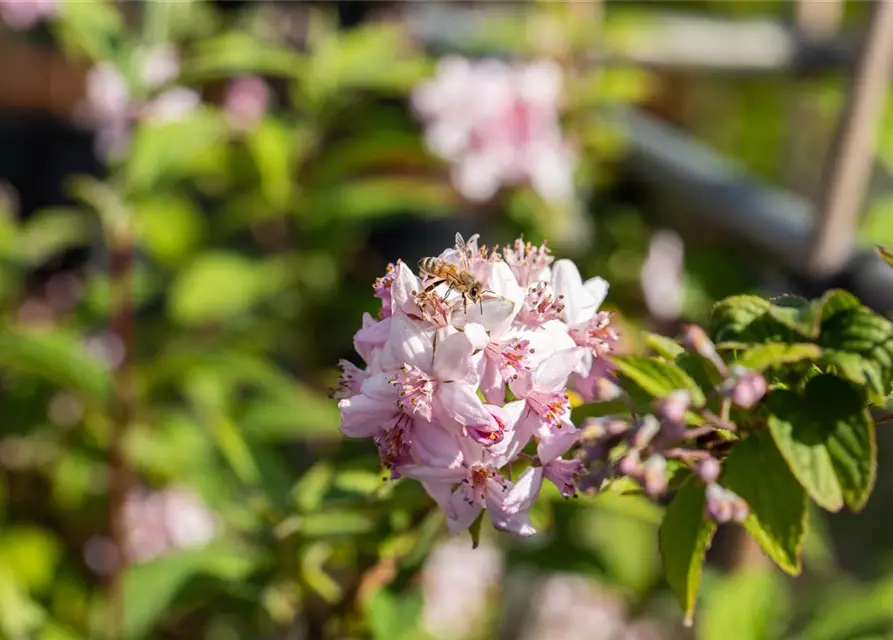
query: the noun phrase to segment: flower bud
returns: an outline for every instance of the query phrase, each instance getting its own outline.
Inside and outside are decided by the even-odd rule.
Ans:
[[[758,372],[746,370],[741,368],[734,368],[733,376],[724,387],[726,393],[735,405],[744,409],[753,408],[766,394],[768,387],[766,379]]]
[[[698,463],[696,467],[696,472],[703,482],[710,484],[715,483],[718,479],[721,472],[721,465],[717,459],[710,457]]]
[[[618,463],[618,470],[621,474],[629,476],[635,475],[639,472],[641,461],[638,451],[632,450],[621,459]]]
[[[644,465],[644,485],[646,492],[652,496],[657,496],[662,494],[666,491],[668,483],[667,472],[667,461],[664,457],[657,454],[652,454],[646,461]]]
[[[631,443],[635,449],[643,449],[648,446],[661,430],[661,423],[653,416],[647,415],[638,420],[637,429]]]
[[[614,401],[623,395],[623,390],[617,385],[606,378],[599,378],[594,381],[591,393],[592,401],[597,403]]]
[[[742,522],[749,515],[749,508],[746,502],[737,494],[714,483],[707,485],[706,493],[705,508],[706,515],[718,524],[726,523],[731,521]]]
[[[676,390],[659,399],[655,400],[653,404],[655,413],[661,420],[673,423],[682,423],[685,419],[685,414],[691,402],[691,394],[686,390]]]
[[[686,325],[683,331],[682,344],[687,348],[701,356],[711,361],[717,368],[722,373],[726,372],[727,368],[725,364],[719,356],[713,343],[702,328],[696,325]]]

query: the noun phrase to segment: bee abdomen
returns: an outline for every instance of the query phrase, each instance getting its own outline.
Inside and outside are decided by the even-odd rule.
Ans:
[[[438,266],[438,261],[436,258],[428,257],[421,259],[418,263],[418,267],[421,272],[431,274],[436,273]]]

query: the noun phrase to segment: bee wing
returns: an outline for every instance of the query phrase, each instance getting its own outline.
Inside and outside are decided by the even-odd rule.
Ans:
[[[463,304],[460,298],[452,307],[452,315],[451,322],[456,328],[461,329],[468,323],[478,323],[489,329],[501,324],[514,315],[515,311],[515,304],[511,299],[494,294],[488,294],[481,297],[481,302]]]
[[[459,258],[460,268],[464,270],[469,270],[470,266],[468,249],[464,239],[460,233],[456,233],[456,249],[459,254]]]

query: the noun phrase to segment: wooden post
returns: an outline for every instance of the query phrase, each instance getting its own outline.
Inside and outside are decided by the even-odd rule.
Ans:
[[[855,234],[873,164],[875,139],[882,114],[893,68],[893,0],[876,0],[852,79],[846,104],[839,120],[829,152],[820,188],[821,192],[818,199],[819,218],[817,219],[807,265],[813,276],[825,277],[837,272],[846,264],[853,251]]]

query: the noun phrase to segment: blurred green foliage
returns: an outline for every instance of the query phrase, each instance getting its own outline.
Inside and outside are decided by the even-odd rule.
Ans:
[[[191,638],[320,637],[420,638],[423,603],[416,576],[443,533],[442,518],[415,485],[382,481],[374,451],[339,437],[337,406],[328,396],[337,359],[348,355],[363,312],[373,309],[369,286],[393,256],[369,241],[382,230],[413,253],[415,237],[400,230],[404,220],[472,222],[496,240],[556,238],[555,251],[572,253],[587,273],[604,275],[612,284],[610,306],[623,309],[630,336],[648,321],[637,279],[655,219],[637,206],[613,198],[614,168],[624,155],[623,132],[605,126],[597,107],[646,101],[658,90],[655,76],[640,69],[581,64],[594,26],[565,4],[545,3],[466,38],[466,51],[557,56],[570,73],[565,123],[582,152],[576,183],[583,197],[578,210],[552,210],[527,189],[518,189],[483,211],[468,207],[450,185],[445,168],[427,153],[406,102],[410,89],[434,69],[435,57],[388,21],[340,31],[330,8],[274,2],[230,13],[200,1],[128,3],[60,1],[51,29],[55,46],[73,61],[114,65],[138,100],[155,97],[140,79],[140,56],[150,44],[174,43],[182,53],[181,70],[173,81],[202,92],[203,105],[177,121],[139,121],[128,153],[112,161],[103,180],[72,176],[69,187],[77,205],[45,210],[26,220],[0,210],[0,379],[6,419],[0,445],[0,636],[13,640],[93,638]],[[544,534],[532,541],[498,541],[510,568],[580,572],[617,592],[633,617],[666,616],[678,627],[655,543],[663,508],[640,498],[609,493],[569,504],[552,491],[533,514]],[[803,600],[820,606],[794,604],[800,588],[763,569],[705,575],[698,637],[713,640],[733,625],[743,638],[775,639],[788,627],[796,637],[840,639],[891,628],[890,583],[838,585],[827,540],[807,538],[806,569],[817,586]],[[191,487],[223,523],[214,542],[199,548],[181,548],[127,567],[121,576],[120,629],[108,631],[116,615],[108,572],[115,555],[95,556],[108,529],[110,450],[119,434],[133,485]],[[778,149],[789,132],[777,113],[787,83],[777,78],[769,82],[718,82],[702,90],[708,115],[698,133],[769,180],[777,177]],[[703,321],[713,301],[752,286],[742,267],[723,250],[695,245],[686,253],[685,317]],[[261,75],[275,92],[273,107],[247,132],[231,128],[218,98],[225,81],[243,74]],[[91,261],[59,290],[34,284],[34,271],[69,250],[89,247]],[[123,346],[109,319],[122,316],[121,283],[110,273],[110,259],[131,251],[133,264],[116,278],[129,290],[134,338]],[[604,23],[606,42],[622,42],[651,3],[634,3]],[[785,13],[786,3],[672,3],[722,14]],[[893,236],[879,198],[866,231],[873,241]],[[832,113],[839,101],[839,86],[819,83],[820,114]],[[119,388],[121,349],[128,349],[129,390]],[[129,418],[121,425],[108,405],[126,402]],[[880,159],[889,153],[887,124]]]

